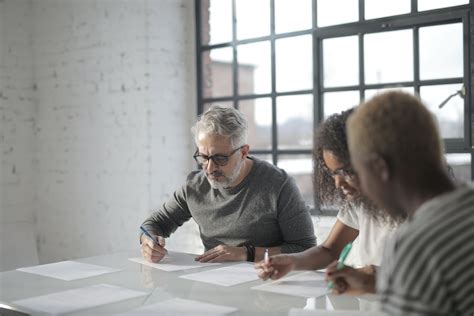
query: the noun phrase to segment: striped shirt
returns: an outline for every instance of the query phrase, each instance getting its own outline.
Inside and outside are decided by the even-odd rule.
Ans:
[[[381,297],[382,309],[391,315],[474,315],[474,188],[469,186],[463,186],[451,192],[439,196],[423,204],[406,223],[400,226],[385,248],[383,261],[377,277],[377,290]]]

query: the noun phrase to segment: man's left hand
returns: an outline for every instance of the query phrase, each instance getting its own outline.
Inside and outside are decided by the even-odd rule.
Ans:
[[[196,257],[194,261],[204,262],[208,262],[212,263],[234,261],[246,261],[247,257],[246,247],[234,247],[226,245],[221,244],[211,249]]]
[[[376,276],[374,266],[367,266],[363,268],[355,269],[346,265],[341,269],[337,269],[337,260],[326,268],[326,281],[332,281],[334,285],[332,292],[334,294],[341,294],[360,295],[370,293],[375,293],[375,278]]]

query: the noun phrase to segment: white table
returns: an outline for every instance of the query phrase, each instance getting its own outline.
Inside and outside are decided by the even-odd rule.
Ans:
[[[259,280],[229,287],[225,287],[178,278],[182,275],[217,268],[222,266],[213,266],[173,272],[166,272],[129,261],[128,258],[140,256],[138,252],[132,252],[98,256],[74,260],[75,261],[122,269],[122,271],[74,281],[65,281],[18,271],[9,271],[0,273],[0,303],[11,305],[11,301],[102,283],[120,286],[139,291],[150,292],[148,296],[125,301],[75,313],[73,315],[108,315],[119,313],[138,308],[142,306],[174,298],[181,298],[234,307],[239,308],[239,315],[287,315],[291,308],[329,309],[340,310],[373,310],[377,304],[374,296],[367,296],[361,297],[328,295],[316,298],[305,298],[260,291],[249,289],[264,282]]]

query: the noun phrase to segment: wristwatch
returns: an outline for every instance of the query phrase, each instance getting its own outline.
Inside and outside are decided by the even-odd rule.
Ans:
[[[255,260],[255,247],[252,245],[244,245],[245,249],[246,247],[247,257],[247,261],[250,262],[254,262]]]

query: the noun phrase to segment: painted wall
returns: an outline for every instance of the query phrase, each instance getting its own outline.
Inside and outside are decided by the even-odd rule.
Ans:
[[[19,0],[17,1],[0,1],[0,109],[1,113],[0,134],[1,155],[0,186],[0,269],[8,269],[20,265],[38,262],[35,240],[35,187],[36,183],[35,172],[35,135],[34,137],[36,109],[33,71],[32,34],[32,6],[31,1]]]
[[[1,17],[2,87],[0,92],[2,115],[2,227],[12,228],[12,214],[23,214],[29,226],[40,263],[120,251],[137,247],[138,226],[153,208],[161,204],[183,181],[193,166],[191,156],[194,148],[190,128],[195,118],[195,48],[194,3],[186,0],[30,0],[4,0],[0,2]],[[6,241],[2,236],[3,250],[15,242],[9,236]],[[10,88],[3,83],[13,80],[21,89]],[[187,229],[196,235],[195,227],[190,223]],[[4,67],[13,74],[5,79]],[[173,247],[182,247],[178,236]],[[12,49],[21,52],[8,56]]]

